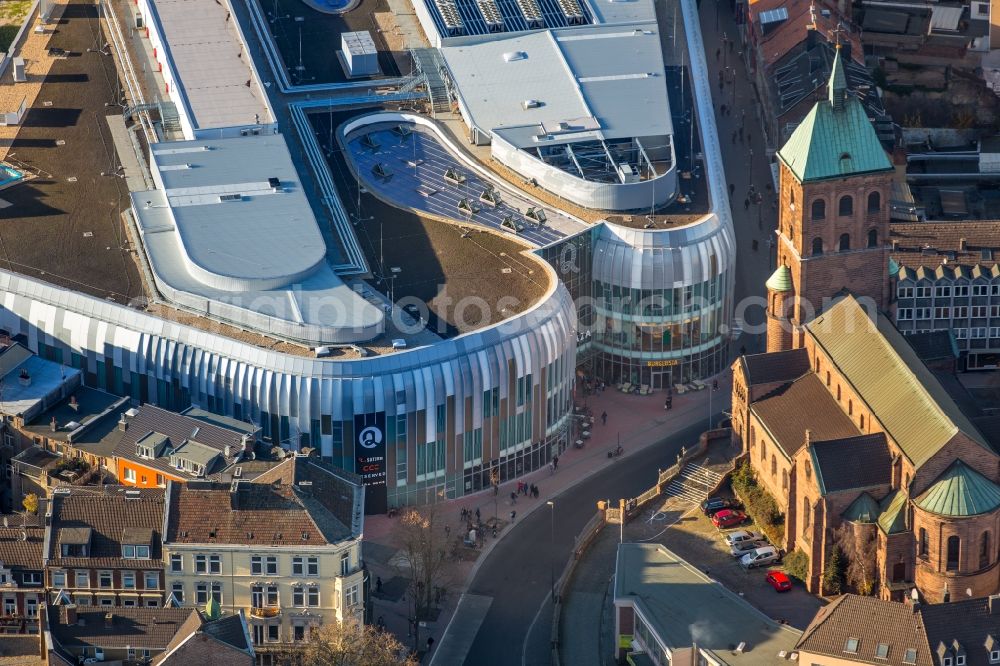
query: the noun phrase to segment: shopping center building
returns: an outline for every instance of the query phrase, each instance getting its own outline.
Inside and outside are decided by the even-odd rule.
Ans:
[[[389,267],[372,265],[359,277],[332,270],[328,234],[306,197],[312,196],[288,150],[291,141],[315,142],[315,136],[280,125],[258,75],[228,10],[211,14],[197,28],[221,60],[206,89],[188,80],[199,72],[170,38],[184,33],[191,16],[148,1],[135,7],[158,40],[155,56],[170,79],[169,96],[183,113],[183,136],[148,146],[149,187],[132,193],[129,229],[151,298],[127,302],[0,270],[0,327],[45,358],[82,370],[85,384],[170,409],[197,407],[260,425],[262,437],[287,449],[314,448],[317,454],[364,476],[369,513],[469,494],[545,466],[568,442],[579,351],[587,352],[586,370],[608,379],[660,387],[712,376],[728,362],[725,332],[732,310],[734,240],[701,43],[693,2],[682,3],[700,143],[707,212],[690,221],[652,227],[568,220],[544,242],[464,218],[470,255],[456,255],[428,239],[427,253],[414,258],[447,269],[452,254],[516,296],[515,308],[487,298],[490,315],[472,326],[433,330],[376,286]],[[529,63],[559,56],[563,65],[546,64],[544,71],[561,70],[584,91],[570,112],[596,118],[604,107],[588,90],[606,83],[641,87],[649,109],[622,119],[622,132],[586,126],[591,136],[582,150],[564,149],[569,162],[604,152],[618,183],[589,178],[586,164],[573,173],[516,145],[516,154],[561,177],[545,182],[589,189],[593,208],[646,208],[673,200],[677,192],[671,117],[660,53],[647,44],[649,78],[622,71],[602,73],[591,59],[575,74],[573,48],[626,36],[593,37],[606,28],[569,23],[556,36],[542,29],[544,48],[524,47]],[[357,244],[363,225],[334,225],[344,245]],[[581,4],[581,10],[600,24],[612,3]],[[655,24],[647,22],[630,40],[659,42]],[[211,88],[233,89],[237,102],[212,101]],[[419,217],[449,225],[446,214]],[[484,40],[491,56],[503,54]],[[650,19],[651,2],[639,2]],[[634,179],[624,168],[634,161]]]

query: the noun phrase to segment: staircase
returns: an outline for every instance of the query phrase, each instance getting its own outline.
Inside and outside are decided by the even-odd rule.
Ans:
[[[443,73],[445,66],[438,51],[431,48],[411,49],[410,53],[417,70],[423,74],[426,80],[428,95],[430,99],[432,111],[436,114],[450,112],[451,104],[447,86]]]
[[[175,104],[172,102],[160,102],[159,108],[162,125],[164,132],[171,132],[182,133],[179,117]]]
[[[674,497],[691,504],[699,504],[707,498],[709,490],[715,487],[722,478],[721,474],[696,464],[688,464],[683,469],[680,474],[669,484],[664,492],[664,497]]]

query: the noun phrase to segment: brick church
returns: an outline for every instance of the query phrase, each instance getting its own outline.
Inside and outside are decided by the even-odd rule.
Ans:
[[[915,588],[929,602],[1000,592],[1000,458],[962,401],[962,389],[955,377],[926,362],[939,357],[905,339],[886,315],[890,302],[888,197],[894,170],[860,102],[848,89],[838,53],[825,99],[819,101],[778,153],[780,202],[776,271],[767,282],[768,311],[767,353],[739,357],[733,367],[733,433],[761,483],[775,498],[785,515],[785,550],[801,550],[809,557],[808,589],[820,592],[822,573],[832,549],[832,531],[846,522],[855,530],[875,534],[880,597],[902,600]],[[948,347],[949,334],[931,334],[941,346]]]

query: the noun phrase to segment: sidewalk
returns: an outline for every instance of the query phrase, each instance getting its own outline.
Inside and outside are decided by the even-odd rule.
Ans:
[[[664,411],[665,392],[659,391],[648,396],[626,395],[609,388],[604,393],[587,397],[586,404],[597,417],[592,436],[583,449],[568,448],[560,457],[557,470],[553,473],[545,468],[501,485],[495,503],[492,489],[427,507],[443,519],[438,521],[443,536],[446,523],[450,528],[449,551],[452,543],[461,541],[464,529],[461,517],[463,509],[473,513],[479,508],[484,523],[491,521],[496,510],[500,532],[495,540],[486,529],[484,544],[476,557],[454,561],[453,581],[437,619],[420,628],[420,649],[424,647],[427,637],[432,635],[442,648],[443,635],[462,593],[473,579],[479,566],[499,540],[509,533],[509,512],[516,509],[518,521],[574,485],[611,465],[606,453],[615,448],[620,438],[625,456],[653,445],[674,432],[702,421],[708,430],[709,400],[714,413],[728,408],[731,394],[730,375],[727,371],[718,377],[719,389],[714,393],[709,389],[674,397],[672,411]],[[396,634],[405,645],[412,646],[412,638],[408,638],[408,614],[405,596],[406,582],[391,564],[399,548],[398,538],[395,529],[398,519],[380,515],[365,518],[364,557],[373,581],[379,576],[383,583],[381,596],[373,592],[374,618],[383,617],[387,629]],[[520,495],[515,506],[511,505],[510,494],[516,491],[518,481],[538,485],[540,493],[537,499]],[[602,426],[600,416],[605,411],[608,415],[607,424]],[[460,552],[474,553],[468,549],[459,547]]]

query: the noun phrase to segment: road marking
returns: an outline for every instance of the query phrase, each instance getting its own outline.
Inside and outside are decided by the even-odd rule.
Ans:
[[[551,588],[543,600],[530,625],[526,633],[522,646],[521,662],[522,666],[527,666],[526,658],[527,644],[533,632],[535,625],[538,621],[545,607],[551,596]]]

